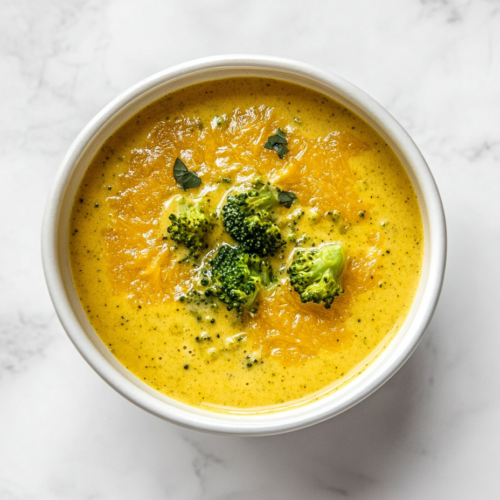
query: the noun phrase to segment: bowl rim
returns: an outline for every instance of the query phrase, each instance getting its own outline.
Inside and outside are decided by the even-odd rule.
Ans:
[[[382,106],[364,92],[343,78],[305,63],[283,58],[258,55],[220,55],[189,61],[158,72],[125,90],[100,111],[83,129],[70,147],[57,172],[45,209],[42,225],[42,261],[48,289],[58,317],[68,336],[82,356],[107,383],[134,404],[163,419],[188,428],[221,434],[256,435],[276,434],[306,427],[340,414],[366,398],[392,377],[411,355],[421,339],[437,305],[444,277],[447,245],[445,216],[438,189],[430,170],[418,148],[405,130]],[[63,228],[60,222],[62,202],[68,194],[68,184],[85,150],[112,119],[134,102],[168,83],[195,77],[201,81],[222,78],[209,75],[223,74],[231,71],[253,75],[257,73],[279,75],[268,77],[296,82],[303,81],[302,85],[331,94],[335,94],[388,141],[404,165],[417,191],[425,230],[424,262],[418,292],[420,299],[417,309],[415,299],[410,313],[389,346],[396,340],[407,323],[411,322],[387,359],[373,370],[380,356],[360,375],[338,390],[305,405],[274,413],[247,416],[231,415],[198,409],[175,401],[146,386],[118,363],[111,360],[91,339],[82,322],[82,311],[76,310],[70,299],[61,262],[64,253],[60,239],[66,234],[66,253],[69,227]],[[99,139],[101,144],[108,138],[108,134]],[[159,97],[154,97],[141,107],[155,101]],[[369,371],[369,376],[359,381]],[[424,222],[424,211],[428,217]]]

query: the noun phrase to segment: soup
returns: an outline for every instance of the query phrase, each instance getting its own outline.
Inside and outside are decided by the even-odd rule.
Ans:
[[[308,402],[338,388],[362,372],[395,335],[408,314],[419,283],[424,246],[422,223],[416,194],[398,157],[377,133],[357,115],[330,98],[306,88],[277,80],[254,78],[235,78],[202,83],[168,94],[139,112],[106,141],[87,169],[76,196],[70,223],[69,251],[74,283],[85,313],[98,336],[120,363],[146,384],[177,401],[214,411],[248,413],[277,411]],[[337,290],[326,298],[308,299],[298,283],[305,274],[292,271],[299,258],[318,259],[324,249],[342,248]],[[241,236],[240,226],[229,223],[227,206],[247,206],[255,197],[268,196],[271,200],[262,217],[276,236],[270,251],[258,246],[258,236]],[[222,293],[217,276],[217,255],[238,253],[240,265],[267,270],[267,277],[251,271],[252,286],[243,294]],[[179,237],[180,216],[188,208],[203,218],[196,245]],[[231,272],[241,267],[230,264]]]

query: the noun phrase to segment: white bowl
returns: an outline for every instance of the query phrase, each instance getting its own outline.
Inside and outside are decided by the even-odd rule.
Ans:
[[[50,294],[61,323],[79,352],[102,378],[127,399],[154,415],[189,428],[223,434],[256,435],[276,434],[309,426],[341,413],[370,395],[391,377],[405,362],[417,346],[432,316],[438,300],[444,276],[446,255],[446,230],[444,214],[438,190],[427,164],[411,138],[389,113],[364,92],[340,77],[300,62],[264,56],[233,55],[212,57],[188,62],[155,74],[127,90],[109,104],[86,126],[73,143],[60,166],[45,212],[42,231],[42,249],[44,270]],[[275,413],[256,415],[236,415],[211,412],[186,405],[161,394],[139,380],[116,360],[94,332],[81,306],[73,284],[70,268],[68,245],[69,219],[75,194],[86,169],[98,149],[109,136],[138,111],[167,93],[199,82],[237,76],[251,76],[281,79],[322,92],[354,111],[377,131],[393,149],[407,170],[417,194],[423,219],[425,248],[421,279],[411,311],[395,337],[365,371],[344,386],[311,403]]]

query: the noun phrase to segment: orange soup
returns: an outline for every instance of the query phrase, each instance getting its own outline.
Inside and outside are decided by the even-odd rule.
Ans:
[[[238,78],[201,83],[169,94],[142,110],[112,135],[91,162],[79,188],[72,211],[69,246],[74,283],[82,305],[93,328],[115,357],[140,380],[166,395],[187,404],[217,411],[240,412],[274,411],[307,402],[339,387],[361,372],[398,331],[410,309],[419,283],[423,253],[423,228],[416,194],[404,169],[394,152],[368,124],[337,102],[310,89],[276,80],[253,78]],[[299,255],[318,256],[321,249],[333,244],[342,245],[344,257],[338,292],[331,305],[321,301],[305,301],[293,279],[292,265]],[[263,217],[278,239],[273,250],[253,258],[258,236],[234,236],[223,207],[243,193],[270,192],[274,202],[252,217]],[[224,301],[228,294],[207,292],[216,278],[216,258],[222,247],[230,248],[269,270],[267,279],[253,277],[253,292],[228,295],[242,298],[243,306]],[[191,207],[204,220],[197,244],[177,238],[183,206]]]

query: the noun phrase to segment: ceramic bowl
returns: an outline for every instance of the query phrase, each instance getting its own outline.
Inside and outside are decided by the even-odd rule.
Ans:
[[[213,57],[189,62],[164,70],[138,83],[112,101],[86,126],[73,143],[59,168],[44,216],[42,238],[43,265],[50,294],[62,325],[79,352],[101,377],[122,395],[143,409],[163,419],[193,429],[223,434],[256,435],[274,434],[303,428],[337,415],[369,396],[391,377],[405,362],[419,343],[436,307],[444,276],[446,253],[446,231],[444,214],[438,190],[426,162],[415,144],[398,122],[381,106],[361,90],[340,77],[300,62],[271,57],[234,55]],[[237,415],[212,412],[189,406],[164,396],[139,380],[116,360],[94,332],[79,302],[71,276],[68,246],[69,219],[75,194],[86,169],[97,150],[112,133],[137,112],[163,95],[199,82],[237,76],[248,76],[274,78],[305,86],[325,94],[351,109],[373,127],[393,149],[406,169],[417,193],[423,219],[425,248],[421,279],[412,308],[400,330],[364,372],[342,387],[310,403],[274,413]]]

